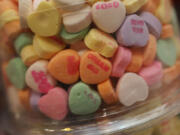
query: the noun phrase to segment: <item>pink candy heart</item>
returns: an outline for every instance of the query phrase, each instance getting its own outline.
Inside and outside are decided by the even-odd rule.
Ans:
[[[68,95],[66,91],[64,89],[60,88],[57,87],[57,88],[52,89],[48,92],[49,93],[41,97],[38,103],[38,106],[41,112],[47,116],[55,120],[63,120],[66,116],[68,113]]]

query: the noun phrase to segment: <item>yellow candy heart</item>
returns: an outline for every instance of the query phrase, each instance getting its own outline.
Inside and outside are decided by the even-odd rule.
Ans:
[[[31,29],[32,31],[38,35],[46,37],[50,36],[54,36],[55,35],[60,31],[61,25],[61,16],[59,12],[53,5],[51,2],[44,1],[40,3],[38,7],[34,12],[29,15],[27,19],[28,25]]]
[[[127,14],[131,14],[136,12],[145,4],[147,4],[145,3],[149,0],[123,0],[124,6],[125,4]]]
[[[44,59],[49,59],[53,57],[54,55],[66,47],[65,46],[64,44],[60,44],[52,39],[38,36],[36,35],[34,38],[33,42],[33,46],[35,50],[40,57]]]
[[[100,31],[97,29],[91,29],[89,33],[86,36],[84,40],[85,43],[88,48],[92,50],[97,52],[106,57],[112,57],[116,51],[118,47],[118,45],[115,39],[114,39],[109,35],[105,33]]]
[[[24,47],[21,52],[21,55],[20,55],[25,65],[28,66],[32,65],[33,63],[40,59],[40,58],[35,51],[33,47],[33,45],[29,45],[25,47]]]
[[[172,6],[171,8],[171,4],[169,0],[161,0],[160,3],[160,4],[158,8],[155,13],[155,14],[163,24],[165,24],[170,23],[171,19],[171,11],[170,13]]]

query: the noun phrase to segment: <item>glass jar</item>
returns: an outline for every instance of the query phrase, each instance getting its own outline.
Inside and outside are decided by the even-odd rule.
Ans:
[[[17,126],[19,131],[36,135],[46,134],[50,135],[69,134],[78,135],[82,134],[92,135],[111,134],[119,132],[123,134],[129,134],[134,133],[140,129],[147,128],[159,121],[174,116],[179,112],[180,64],[180,51],[179,28],[176,13],[170,0],[135,0],[132,2],[129,0],[75,0],[0,0],[0,26],[1,48],[0,52],[1,56],[2,81],[9,105],[9,109]]]

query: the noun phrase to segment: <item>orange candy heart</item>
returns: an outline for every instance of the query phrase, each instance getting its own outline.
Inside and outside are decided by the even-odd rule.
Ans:
[[[143,60],[144,58],[143,53],[141,48],[133,48],[131,49],[132,53],[132,59],[126,70],[128,72],[132,72],[136,73],[139,72],[139,71],[143,65]]]
[[[80,72],[81,80],[88,84],[97,84],[102,82],[108,79],[111,73],[112,68],[112,64],[106,59],[101,56],[96,52],[91,51],[87,51],[81,58],[80,67]]]
[[[51,59],[48,65],[48,70],[51,75],[58,80],[63,83],[68,84],[72,84],[79,80],[79,71],[80,57],[76,51],[70,49],[59,52],[56,56],[55,56]]]

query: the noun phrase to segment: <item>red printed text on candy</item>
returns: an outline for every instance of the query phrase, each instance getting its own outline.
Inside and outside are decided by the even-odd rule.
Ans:
[[[67,59],[68,63],[67,64],[67,70],[68,74],[72,75],[76,74],[79,70],[79,67],[80,61],[76,60],[74,56],[68,56]]]
[[[95,74],[98,74],[99,72],[99,71],[94,65],[90,64],[89,65],[88,63],[87,68]]]
[[[111,8],[118,8],[119,6],[119,2],[115,1],[112,3],[101,3],[96,5],[96,9],[98,10],[102,9],[103,10]]]
[[[140,34],[144,33],[144,28],[143,30],[144,22],[143,20],[139,20],[131,19],[132,31],[135,33]]]
[[[39,90],[44,93],[49,92],[47,91],[53,88],[53,87],[48,81],[46,76],[44,72],[42,71],[38,72],[34,71],[32,71],[32,75],[34,79],[34,80],[38,85]]]
[[[84,94],[91,99],[94,103],[95,104],[96,104],[96,100],[93,95],[92,93],[88,93],[87,91],[84,91]]]
[[[106,72],[108,72],[110,68],[109,67],[108,65],[107,65],[98,58],[92,54],[89,54],[88,57],[90,59],[98,66]]]

